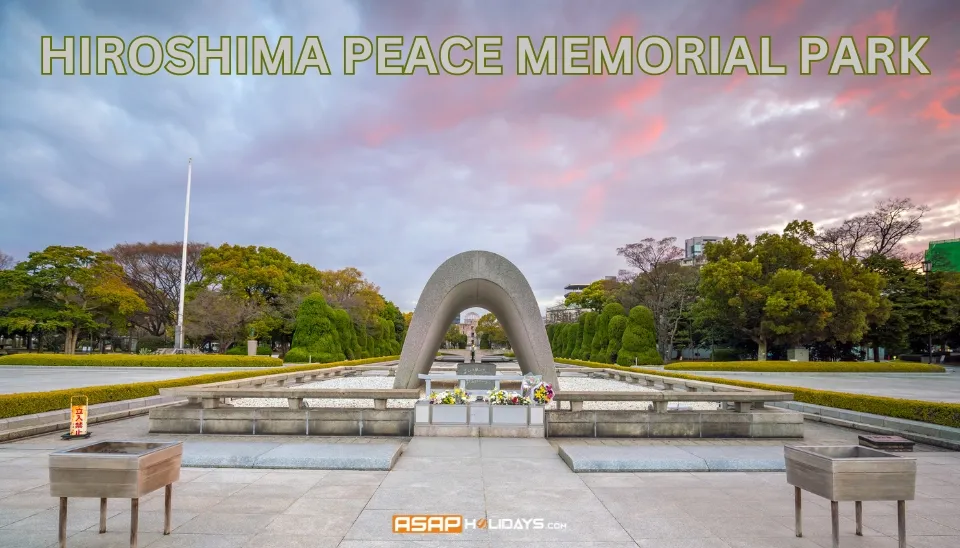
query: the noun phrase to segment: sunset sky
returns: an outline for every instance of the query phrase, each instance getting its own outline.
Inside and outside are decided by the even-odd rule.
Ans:
[[[80,245],[102,250],[120,242],[181,240],[187,157],[194,157],[191,241],[271,246],[323,270],[355,265],[403,310],[412,310],[427,278],[446,257],[473,248],[501,253],[525,272],[542,306],[553,303],[567,283],[592,281],[626,267],[615,248],[648,237],[728,236],[780,229],[795,217],[826,225],[865,211],[884,197],[907,197],[931,207],[920,243],[960,235],[960,2],[954,0],[595,1],[523,0],[368,1],[166,0],[161,2],[4,0],[0,14],[0,249],[18,259],[49,245]],[[333,76],[40,76],[40,35],[171,36],[214,35],[321,36]],[[722,36],[772,37],[776,61],[788,65],[789,76],[515,76],[513,43],[517,35],[545,35]],[[426,35],[438,44],[446,35],[504,35],[505,76],[375,76],[369,68],[352,77],[340,73],[343,35]],[[819,34],[834,43],[841,36],[930,36],[921,55],[933,72],[928,76],[828,76],[823,62],[808,76],[798,76],[799,37]]]

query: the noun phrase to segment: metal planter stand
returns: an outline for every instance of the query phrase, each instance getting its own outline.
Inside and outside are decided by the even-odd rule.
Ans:
[[[855,501],[856,525],[856,534],[862,537],[862,501],[897,501],[899,548],[907,548],[906,535],[906,501],[915,499],[916,471],[916,459],[859,446],[784,446],[787,482],[795,487],[795,528],[797,537],[802,537],[802,508],[801,499],[803,490],[816,494],[831,501],[832,537],[832,548],[839,548],[839,501]]]
[[[172,498],[172,484],[179,480],[182,452],[182,442],[143,442],[105,441],[57,452],[51,454],[49,468],[51,496],[59,497],[59,548],[66,548],[66,534],[68,497],[83,497],[100,498],[100,533],[106,533],[106,511],[108,498],[129,498],[131,502],[130,548],[137,548],[138,540],[139,498],[162,487],[165,491],[165,510],[164,535],[171,534]]]

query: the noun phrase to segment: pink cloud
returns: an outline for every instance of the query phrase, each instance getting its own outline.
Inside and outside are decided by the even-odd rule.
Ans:
[[[615,156],[622,158],[630,158],[645,155],[660,139],[666,128],[666,123],[663,116],[657,116],[650,122],[635,130],[629,131],[617,137],[617,141],[614,146],[614,150]]]
[[[960,125],[960,113],[955,113],[948,111],[944,103],[952,99],[956,99],[960,100],[960,85],[953,85],[955,86],[945,87],[939,91],[920,114],[920,118],[931,120],[935,122],[938,129],[945,130],[951,129],[954,124]]]
[[[766,27],[778,27],[795,20],[799,10],[803,3],[803,0],[760,0],[756,5],[747,12],[746,19],[752,24],[762,25]]]
[[[596,184],[588,188],[580,200],[578,211],[579,212],[578,231],[582,233],[587,231],[595,225],[602,211],[607,191],[605,187],[599,184]]]

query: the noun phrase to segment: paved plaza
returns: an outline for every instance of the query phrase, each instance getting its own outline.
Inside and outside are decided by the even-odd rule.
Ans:
[[[403,547],[446,546],[457,548],[516,546],[619,548],[813,548],[830,546],[829,501],[804,494],[804,538],[796,538],[793,531],[793,492],[782,473],[709,472],[651,473],[574,473],[557,457],[557,444],[671,446],[693,450],[696,446],[763,447],[783,445],[775,440],[582,440],[418,438],[401,440],[405,450],[391,471],[347,471],[184,468],[174,491],[173,534],[162,536],[162,489],[140,501],[140,546],[155,548]],[[55,434],[0,445],[0,546],[13,548],[56,547],[58,500],[50,496],[47,475],[47,455],[52,451],[90,442],[61,440]],[[953,548],[960,545],[960,454],[918,445],[917,499],[907,503],[909,545],[914,548]],[[128,500],[109,500],[108,534],[99,535],[97,499],[70,499],[68,519],[68,547],[127,547],[130,514]],[[403,513],[459,513],[467,519],[543,519],[545,529],[469,529],[457,536],[394,534],[391,530],[392,515]],[[312,444],[338,442],[362,444],[396,442],[397,438],[333,438],[209,436],[148,434],[145,416],[91,426],[95,439],[210,440],[241,445],[252,441]],[[854,536],[853,503],[842,503],[841,546],[852,548],[896,548],[896,504],[865,502],[863,538]],[[808,422],[804,444],[855,444],[857,432]]]
[[[960,402],[960,371],[952,367],[947,367],[947,374],[917,373],[913,374],[901,373],[896,374],[876,373],[767,373],[745,372],[705,372],[683,371],[681,373],[781,385],[908,399],[944,402]]]
[[[240,367],[219,368],[215,367],[75,367],[59,366],[52,367],[29,366],[0,366],[0,394],[45,391],[114,384],[122,384],[162,380],[216,373],[261,369]]]

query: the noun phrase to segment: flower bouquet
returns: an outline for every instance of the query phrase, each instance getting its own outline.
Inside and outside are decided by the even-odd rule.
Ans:
[[[555,395],[551,384],[542,382],[533,389],[533,401],[539,404],[546,405],[550,403]]]
[[[488,402],[492,405],[529,405],[531,402],[530,398],[514,393],[508,393],[502,389],[488,392]]]
[[[437,404],[450,405],[461,404],[466,404],[468,400],[468,395],[464,389],[456,388],[452,391],[434,392],[430,394],[430,404]]]

